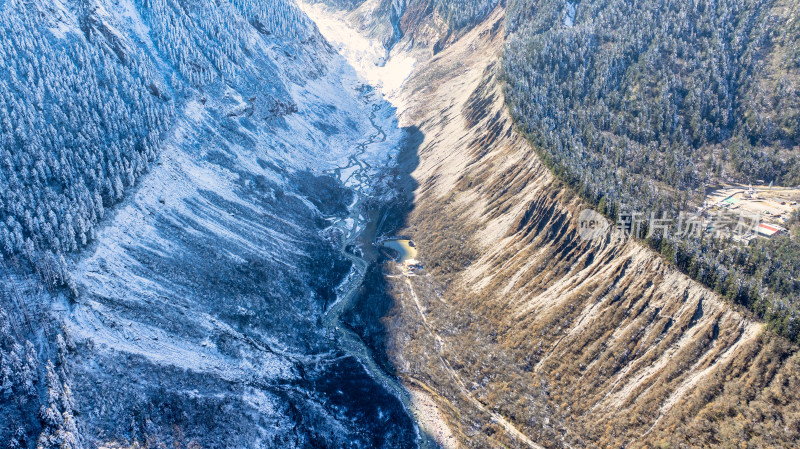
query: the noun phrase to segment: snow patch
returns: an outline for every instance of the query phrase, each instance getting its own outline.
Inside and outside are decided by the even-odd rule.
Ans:
[[[564,19],[564,27],[570,28],[574,26],[574,22],[576,13],[576,4],[571,2],[567,2],[566,7],[567,7],[567,11],[566,15]]]
[[[381,43],[367,38],[348,25],[343,16],[343,12],[335,12],[321,3],[317,4],[310,4],[300,1],[300,7],[317,25],[321,33],[351,65],[365,81],[371,85],[378,87],[387,98],[395,97],[405,80],[411,75],[417,62],[415,58],[406,53],[389,54]]]

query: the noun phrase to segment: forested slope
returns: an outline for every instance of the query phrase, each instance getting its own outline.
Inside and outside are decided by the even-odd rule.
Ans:
[[[373,379],[363,366],[340,347],[321,320],[353,265],[340,253],[341,230],[331,224],[344,219],[355,195],[338,177],[338,167],[348,167],[365,136],[382,135],[387,142],[360,149],[366,190],[378,201],[386,199],[373,191],[401,133],[386,102],[363,83],[290,0],[226,0],[215,2],[168,0],[0,1],[0,294],[0,448],[75,449],[89,447],[409,447],[416,439],[414,425],[400,402]]]
[[[156,156],[157,145],[173,114],[174,103],[158,93],[166,87],[159,76],[153,74],[143,54],[134,48],[128,50],[127,64],[102,43],[103,37],[87,29],[87,36],[58,36],[58,23],[66,17],[50,16],[52,30],[42,29],[40,12],[35,3],[9,2],[4,5],[0,28],[0,123],[0,147],[2,162],[0,181],[0,239],[4,256],[22,255],[41,264],[49,260],[39,261],[42,253],[51,259],[57,254],[73,251],[90,240],[107,207],[119,201]]]
[[[246,0],[237,0],[218,7],[195,1],[188,5],[172,0],[145,0],[140,3],[124,3],[115,7],[123,10],[140,34],[125,35],[124,23],[116,23],[101,3],[77,1],[60,3],[10,1],[1,5],[0,30],[0,155],[0,249],[6,257],[22,255],[50,277],[62,277],[59,254],[75,251],[91,241],[105,209],[120,201],[157,156],[157,148],[166,129],[173,123],[176,105],[180,105],[191,89],[240,75],[241,67],[255,50],[243,26],[228,26],[246,19],[261,32],[277,39],[302,39],[309,34],[308,24],[293,4],[281,0],[265,4]]]
[[[576,2],[517,0],[509,2],[504,67],[507,100],[514,118],[538,149],[546,164],[613,220],[625,210],[674,216],[702,205],[705,186],[726,182],[753,183],[757,180],[793,186],[800,182],[800,33],[797,1],[748,2],[735,0],[686,2],[624,1]],[[750,307],[788,338],[798,338],[797,310],[800,287],[795,277],[800,261],[797,243],[788,238],[754,243],[749,248],[693,237],[656,236],[648,242],[684,271],[732,300]]]

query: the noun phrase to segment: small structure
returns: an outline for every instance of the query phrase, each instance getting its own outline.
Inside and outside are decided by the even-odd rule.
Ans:
[[[786,229],[774,224],[760,223],[757,229],[759,235],[765,237],[770,238],[776,235],[779,235],[787,231]]]
[[[406,270],[410,273],[413,273],[423,268],[422,263],[415,259],[408,259],[404,261],[404,266]]]
[[[758,199],[758,194],[751,184],[748,189],[744,194],[744,198],[749,199]]]

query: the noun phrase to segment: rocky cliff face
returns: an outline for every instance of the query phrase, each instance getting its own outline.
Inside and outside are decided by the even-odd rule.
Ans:
[[[499,9],[482,24],[418,68],[404,87],[401,124],[418,126],[424,138],[419,151],[419,166],[413,175],[419,185],[406,232],[416,241],[425,269],[419,276],[391,278],[397,305],[384,321],[390,333],[389,354],[409,387],[433,393],[460,445],[474,447],[493,445],[594,446],[640,444],[679,447],[739,444],[746,439],[748,447],[792,445],[800,431],[797,390],[800,360],[788,343],[763,331],[762,326],[672,268],[653,253],[610,226],[588,238],[581,234],[578,220],[585,205],[543,167],[532,147],[515,129],[504,106],[500,55],[503,44],[503,11]]]

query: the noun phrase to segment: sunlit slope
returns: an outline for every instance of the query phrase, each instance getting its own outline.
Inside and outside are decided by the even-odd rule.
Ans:
[[[517,432],[546,447],[619,446],[633,443],[699,446],[746,443],[751,447],[791,445],[798,438],[798,356],[787,342],[763,331],[762,325],[724,303],[717,295],[676,271],[656,254],[610,229],[589,240],[578,235],[578,217],[586,205],[553,177],[524,138],[517,133],[504,105],[499,58],[503,47],[503,11],[498,13],[417,70],[404,91],[408,104],[400,123],[417,123],[425,137],[419,152],[421,162],[413,177],[420,183],[407,233],[414,239],[427,274],[392,282],[399,304],[387,320],[393,337],[388,346],[394,362],[409,385],[423,385],[438,394],[438,402],[465,447],[530,446]]]

